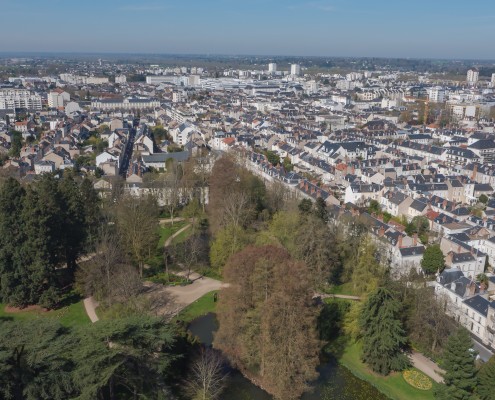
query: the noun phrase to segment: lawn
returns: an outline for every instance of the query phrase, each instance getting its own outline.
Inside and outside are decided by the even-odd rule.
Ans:
[[[171,223],[165,224],[160,226],[159,231],[159,240],[157,246],[157,248],[162,249],[167,239],[186,225],[188,223],[185,221],[178,221],[180,222],[176,222],[172,225]]]
[[[193,228],[189,227],[175,237],[172,241],[173,244],[178,244],[183,242],[189,237],[192,235],[192,229]]]
[[[89,318],[87,315],[82,301],[67,306],[56,310],[47,311],[35,310],[23,311],[12,313],[5,312],[5,304],[0,303],[0,317],[12,318],[14,320],[22,321],[39,318],[53,318],[58,319],[61,324],[68,327],[89,324],[90,322]]]
[[[356,293],[355,293],[351,282],[350,282],[339,285],[336,285],[332,287],[327,291],[329,295],[330,294],[351,295],[356,295]]]
[[[417,389],[409,385],[404,379],[401,373],[394,373],[386,377],[382,377],[373,373],[361,362],[360,357],[361,346],[358,342],[357,344],[349,344],[345,347],[341,356],[338,361],[350,370],[357,377],[370,383],[392,400],[434,400],[433,392],[437,384],[433,381],[433,389],[426,391]]]
[[[187,323],[193,320],[198,317],[202,316],[211,312],[216,312],[216,306],[218,303],[214,301],[214,294],[219,292],[217,291],[213,291],[206,294],[185,308],[178,314],[176,318],[183,321]]]

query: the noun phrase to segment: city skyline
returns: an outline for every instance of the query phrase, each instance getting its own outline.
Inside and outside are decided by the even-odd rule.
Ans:
[[[495,33],[495,26],[489,23],[495,14],[495,4],[485,0],[479,0],[473,13],[466,12],[466,4],[460,1],[438,2],[416,1],[413,6],[383,0],[370,3],[360,0],[350,3],[342,0],[326,1],[309,1],[255,0],[240,4],[227,0],[216,0],[205,2],[193,0],[184,5],[174,1],[124,1],[108,0],[98,3],[93,0],[86,1],[83,7],[57,0],[40,3],[33,0],[25,0],[22,5],[11,0],[1,0],[4,21],[0,29],[0,49],[4,52],[130,53],[189,54],[320,56],[473,59],[492,59],[495,47],[491,40]],[[19,30],[19,22],[25,25]]]

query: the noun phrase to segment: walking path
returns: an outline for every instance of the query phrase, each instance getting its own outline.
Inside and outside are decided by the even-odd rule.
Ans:
[[[166,240],[164,244],[164,248],[169,247],[172,243],[173,239],[174,239],[178,236],[183,232],[191,227],[192,224],[188,224],[172,235]]]
[[[97,322],[99,319],[95,311],[97,304],[93,297],[87,297],[89,298],[85,298],[83,302],[86,312],[92,323]]]
[[[445,374],[445,371],[441,369],[438,365],[420,353],[413,351],[409,358],[410,358],[411,364],[416,368],[424,373],[434,380],[435,382],[439,383],[443,382],[443,378],[441,374]]]
[[[330,298],[337,298],[350,300],[359,301],[361,300],[361,297],[357,296],[348,295],[336,294],[329,294],[317,293],[316,292],[315,297],[320,297],[321,299]]]

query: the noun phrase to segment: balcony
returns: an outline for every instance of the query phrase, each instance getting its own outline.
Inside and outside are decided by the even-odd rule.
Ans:
[[[495,334],[495,325],[487,325],[487,329],[490,333]]]

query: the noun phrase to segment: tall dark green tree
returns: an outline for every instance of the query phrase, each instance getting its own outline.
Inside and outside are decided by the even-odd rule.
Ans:
[[[19,295],[18,291],[22,290],[20,277],[17,271],[21,264],[20,255],[20,248],[23,242],[23,233],[22,208],[25,195],[25,191],[16,179],[10,178],[0,187],[0,290],[0,297],[4,303],[13,303]]]
[[[63,215],[62,228],[64,235],[62,245],[66,264],[70,271],[74,273],[78,256],[82,253],[86,243],[87,231],[85,209],[80,186],[75,180],[72,171],[67,171],[59,183],[59,190],[61,195]]]
[[[468,400],[473,398],[473,394],[476,384],[475,354],[471,351],[472,341],[468,331],[464,328],[460,328],[450,336],[443,354],[444,368],[446,372],[444,378],[444,385],[439,388],[435,393],[435,397],[440,400],[449,400],[453,399],[460,400]]]
[[[495,356],[492,356],[488,362],[482,366],[477,375],[478,380],[478,384],[476,390],[477,395],[483,400],[491,400],[495,399]]]
[[[362,360],[370,366],[372,370],[383,375],[387,375],[392,371],[400,371],[408,366],[408,360],[403,351],[407,341],[406,335],[402,325],[401,316],[402,307],[399,301],[395,299],[393,294],[389,289],[383,288],[378,288],[368,299],[362,309],[359,321],[363,339]]]
[[[322,220],[324,223],[328,222],[329,216],[328,218],[328,213],[326,204],[323,198],[322,197],[318,197],[315,203],[315,207],[314,212],[315,216]]]

